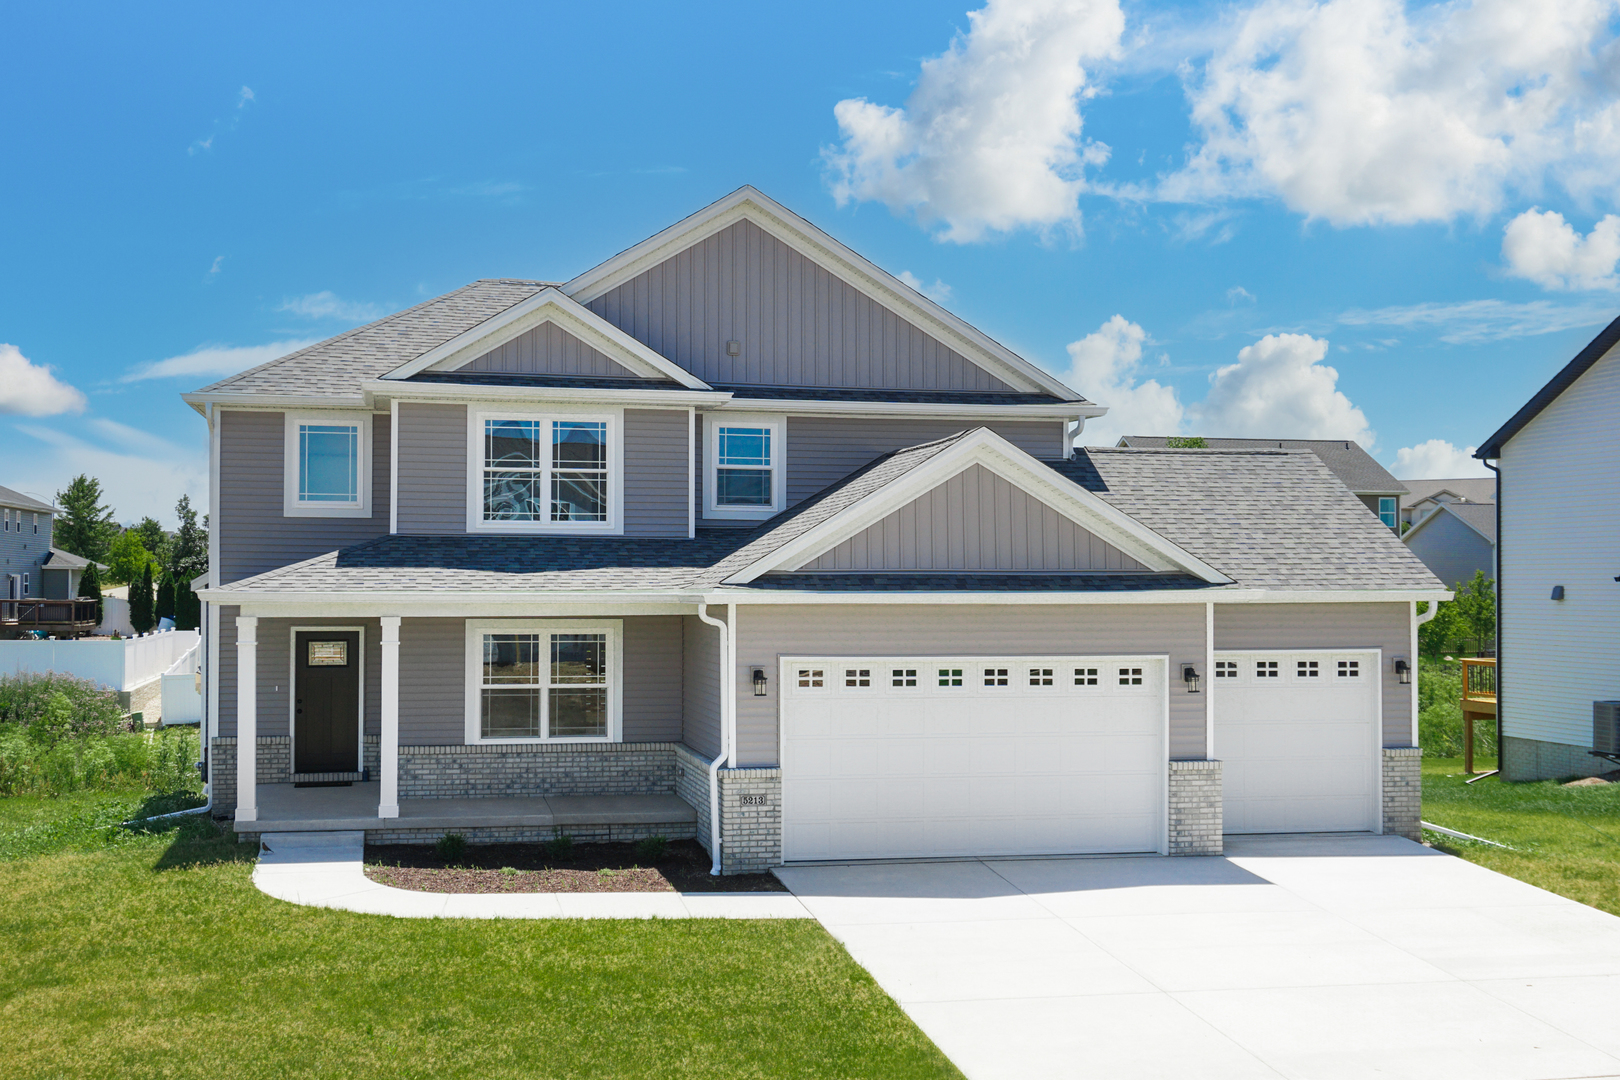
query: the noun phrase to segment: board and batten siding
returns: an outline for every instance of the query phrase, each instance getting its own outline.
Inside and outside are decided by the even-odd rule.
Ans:
[[[1015,389],[748,221],[739,221],[673,256],[587,304],[591,311],[709,383],[873,388],[1008,390]],[[727,356],[726,342],[740,342],[740,356]]]
[[[1615,547],[1620,531],[1620,368],[1620,350],[1609,351],[1504,445],[1499,462],[1501,477],[1499,550],[1501,583],[1500,704],[1504,736],[1590,748],[1592,738],[1592,702],[1620,699],[1620,614],[1620,554]],[[1550,600],[1554,586],[1564,585],[1565,600]]]
[[[956,657],[1167,654],[1172,673],[1182,661],[1203,665],[1205,656],[1206,606],[1200,605],[893,605],[739,606],[737,685],[738,764],[747,768],[778,764],[778,658],[796,656],[870,658],[912,656]],[[1188,695],[1172,680],[1169,696],[1170,758],[1199,759],[1205,754],[1205,694]],[[752,694],[751,671],[762,666],[772,677],[767,697]]]
[[[282,412],[222,410],[220,414],[218,507],[211,524],[219,533],[219,586],[389,533],[390,417],[386,414],[373,415],[371,457],[371,517],[363,518],[285,517],[285,420]]]
[[[689,534],[690,454],[687,447],[692,423],[690,410],[625,409],[624,416],[624,534],[630,536],[685,537]]]
[[[1215,608],[1215,651],[1338,649],[1381,648],[1382,736],[1385,747],[1411,746],[1411,685],[1402,686],[1393,672],[1393,659],[1396,655],[1410,657],[1411,607],[1405,602],[1302,604],[1217,604]],[[1220,732],[1216,730],[1215,757],[1220,758]]]
[[[399,469],[397,531],[401,534],[458,534],[466,532],[468,468],[467,464],[468,422],[466,405],[401,402],[397,410],[399,419],[398,462]]]
[[[690,615],[681,617],[683,634],[683,718],[681,740],[701,755],[711,759],[720,753],[720,700],[719,667],[721,660],[720,631]]]
[[[961,472],[796,570],[808,571],[865,570],[1011,570],[1040,571],[1143,570],[1141,564],[1006,479],[977,464]]]
[[[259,736],[288,736],[292,704],[292,628],[363,627],[363,709],[366,735],[380,734],[380,671],[381,667],[380,624],[376,618],[260,618],[256,628],[258,684],[256,710],[256,729]],[[236,736],[237,693],[236,672],[237,647],[236,616],[238,607],[221,608],[219,672],[219,736]]]
[[[1476,531],[1450,513],[1438,510],[1433,512],[1435,520],[1424,522],[1421,531],[1409,536],[1406,542],[1409,549],[1449,588],[1455,589],[1471,580],[1477,571],[1483,571],[1489,579],[1495,576],[1493,545]]]
[[[466,372],[528,374],[566,374],[636,379],[640,376],[555,324],[547,322],[533,328],[458,368]]]

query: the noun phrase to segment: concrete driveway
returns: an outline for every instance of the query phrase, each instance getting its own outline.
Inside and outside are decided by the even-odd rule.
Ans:
[[[1220,1078],[1381,1078],[1510,1080],[1620,1076],[1620,919],[1398,838],[1361,836],[1229,839],[1223,858],[1116,858],[803,867],[779,871],[785,882],[968,1077],[1216,1080]]]

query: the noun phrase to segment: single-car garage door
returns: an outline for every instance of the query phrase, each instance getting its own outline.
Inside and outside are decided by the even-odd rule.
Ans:
[[[1380,654],[1376,651],[1352,652],[1216,652],[1213,685],[1215,757],[1222,761],[1223,828],[1226,833],[1377,831],[1379,827],[1380,711]]]
[[[784,860],[788,861],[922,857],[1139,852],[1161,851],[1164,843],[1166,680],[1164,657],[944,657],[787,659],[781,662]]]

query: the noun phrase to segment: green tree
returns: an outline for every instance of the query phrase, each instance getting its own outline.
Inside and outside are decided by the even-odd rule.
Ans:
[[[1166,439],[1166,448],[1195,449],[1208,449],[1208,444],[1205,438],[1193,436],[1171,436]]]
[[[53,545],[61,549],[93,561],[104,561],[109,546],[119,531],[111,510],[101,503],[102,492],[99,480],[80,474],[71,481],[67,489],[56,494],[56,501],[62,511],[53,526]]]
[[[157,586],[155,610],[155,617],[158,619],[167,618],[175,620],[176,594],[176,583],[172,573],[165,567],[161,572]]]
[[[145,633],[151,630],[155,625],[152,570],[149,562],[142,570],[138,578],[129,584],[129,605],[131,626],[136,633]]]
[[[1461,640],[1468,643],[1476,654],[1490,650],[1494,645],[1496,622],[1496,600],[1493,580],[1487,577],[1483,571],[1476,571],[1474,578],[1456,589],[1456,598],[1452,603],[1456,610],[1458,635]]]
[[[208,534],[206,520],[199,526],[197,512],[191,507],[189,496],[182,495],[175,508],[178,527],[171,537],[165,562],[174,574],[178,587],[188,591],[190,581],[208,570]]]
[[[96,600],[95,614],[98,625],[104,620],[104,605],[97,563],[91,562],[81,577],[78,593],[81,598]]]
[[[174,604],[175,610],[174,617],[176,629],[184,630],[200,629],[200,600],[192,589],[189,581],[181,579],[175,582]]]
[[[134,528],[122,532],[112,541],[104,561],[108,564],[108,579],[115,584],[129,584],[134,582],[146,568],[154,562],[153,556],[145,546],[140,533]]]
[[[170,537],[159,522],[148,515],[130,530],[139,534],[143,545],[161,565],[166,565],[166,552],[170,544]]]

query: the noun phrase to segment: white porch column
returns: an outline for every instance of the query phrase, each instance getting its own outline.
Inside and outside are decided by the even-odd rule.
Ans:
[[[239,616],[236,621],[237,637],[237,717],[237,806],[234,819],[239,822],[257,821],[256,782],[256,707],[257,685],[256,662],[256,634],[257,618]]]
[[[401,616],[382,616],[381,621],[381,725],[379,753],[380,785],[379,818],[395,818],[399,817],[398,782],[399,711],[399,657]]]

